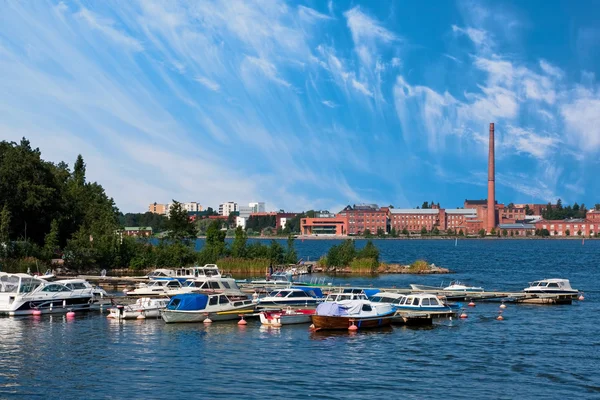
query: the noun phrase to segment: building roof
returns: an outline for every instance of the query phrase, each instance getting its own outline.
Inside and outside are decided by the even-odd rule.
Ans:
[[[432,215],[439,214],[440,209],[391,209],[389,210],[391,214],[415,214],[428,215]]]
[[[487,199],[475,200],[470,200],[466,199],[465,202],[466,203],[477,205],[487,205]]]
[[[510,224],[500,224],[498,225],[500,229],[535,229],[536,225],[534,224],[517,223],[514,223]]]
[[[124,230],[127,231],[152,231],[152,227],[124,227]]]
[[[466,209],[445,209],[445,211],[447,214],[456,215],[468,215],[477,214],[477,210],[475,209],[468,208]]]

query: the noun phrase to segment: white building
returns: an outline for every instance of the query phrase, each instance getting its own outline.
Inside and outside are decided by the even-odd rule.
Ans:
[[[186,203],[181,203],[183,209],[184,209],[188,212],[199,212],[203,211],[203,207],[199,203],[195,202],[184,202]]]
[[[249,207],[252,208],[252,212],[255,213],[262,212],[266,212],[265,202],[253,202],[251,203],[249,203]]]
[[[249,218],[251,213],[255,212],[252,207],[250,207],[240,206],[238,210],[239,212],[239,216],[243,218],[247,219]]]
[[[238,216],[237,218],[236,216],[236,227],[242,227],[244,230],[246,227],[246,221],[247,219],[243,217]]]
[[[220,204],[219,207],[219,214],[223,216],[228,216],[233,212],[238,211],[238,204],[234,202],[225,202],[227,203]]]

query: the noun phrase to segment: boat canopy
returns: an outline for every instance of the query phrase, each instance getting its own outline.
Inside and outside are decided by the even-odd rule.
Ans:
[[[364,293],[368,298],[381,291],[378,289],[374,289],[354,288],[344,288],[342,292],[343,293],[348,293],[359,294]]]
[[[190,311],[196,311],[204,309],[206,307],[208,300],[208,296],[204,294],[182,294],[173,296],[170,301],[166,308],[169,310]]]
[[[320,298],[324,297],[322,290],[320,288],[310,287],[301,287],[303,286],[298,287],[294,286],[293,289],[299,289],[305,292],[308,296],[316,298]]]
[[[336,303],[330,302],[325,302],[318,305],[316,311],[316,315],[327,316],[340,316],[347,315],[347,310],[343,307]]]

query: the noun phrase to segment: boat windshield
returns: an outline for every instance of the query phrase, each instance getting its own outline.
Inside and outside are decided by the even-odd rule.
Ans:
[[[15,293],[18,291],[19,285],[19,277],[15,276],[2,276],[0,279],[0,290],[1,292],[10,293]]]

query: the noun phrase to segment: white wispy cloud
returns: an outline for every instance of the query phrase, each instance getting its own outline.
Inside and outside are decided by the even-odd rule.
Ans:
[[[327,107],[334,108],[338,107],[338,105],[332,101],[328,100],[323,100],[322,103],[323,104],[327,106]]]
[[[479,49],[483,49],[488,50],[493,46],[493,41],[490,36],[488,32],[482,29],[478,29],[473,27],[469,27],[463,28],[456,25],[452,25],[452,31],[458,34],[462,34],[467,36]]]
[[[582,87],[578,87],[569,94],[569,98],[565,103],[560,106],[560,113],[564,120],[566,128],[570,135],[569,139],[578,145],[581,150],[587,153],[600,151],[600,90],[595,91]]]
[[[200,83],[207,88],[213,91],[218,92],[220,89],[220,85],[216,82],[206,77],[198,76],[194,79]]]
[[[301,19],[311,23],[321,20],[330,20],[333,18],[328,15],[320,13],[317,11],[311,8],[300,5],[298,7],[298,12]]]
[[[77,14],[79,18],[87,23],[90,27],[99,31],[118,44],[136,51],[142,51],[143,47],[139,41],[114,28],[114,22],[108,18],[104,18],[95,14],[91,11],[83,7]],[[65,7],[61,7],[59,10],[64,11]]]
[[[262,73],[265,77],[278,84],[285,87],[291,87],[291,84],[278,76],[278,72],[276,66],[272,63],[264,59],[251,56],[247,56],[242,65],[242,69],[248,69],[249,66]]]

